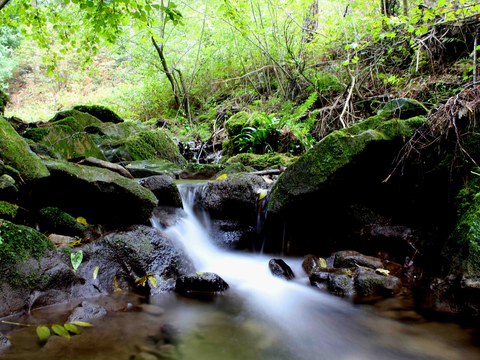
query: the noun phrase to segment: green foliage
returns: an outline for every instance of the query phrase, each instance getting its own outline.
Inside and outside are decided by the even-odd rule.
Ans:
[[[5,26],[0,26],[0,90],[7,88],[7,80],[11,77],[13,69],[17,66],[17,60],[14,56],[14,50],[19,46],[21,41],[21,37],[19,33],[16,29]],[[0,103],[2,101],[0,98]],[[2,112],[0,109],[0,113]],[[0,107],[1,110],[1,104]]]

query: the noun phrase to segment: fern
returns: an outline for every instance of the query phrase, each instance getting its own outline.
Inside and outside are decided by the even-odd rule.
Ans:
[[[310,94],[310,95],[305,101],[305,102],[297,107],[292,117],[295,120],[297,120],[306,114],[317,100],[318,99],[318,95],[317,91]]]

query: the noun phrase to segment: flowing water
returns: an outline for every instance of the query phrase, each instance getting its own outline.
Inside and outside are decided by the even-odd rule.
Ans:
[[[228,251],[214,245],[208,235],[208,216],[199,217],[191,210],[195,187],[190,185],[179,185],[187,215],[176,225],[164,230],[174,239],[182,244],[194,262],[197,271],[213,272],[221,276],[231,286],[225,293],[208,300],[194,300],[171,294],[159,295],[151,298],[149,304],[142,303],[141,299],[131,294],[117,294],[90,300],[105,306],[110,315],[68,340],[57,336],[50,338],[45,346],[39,347],[36,341],[35,326],[20,328],[13,326],[6,330],[14,329],[9,335],[13,347],[0,355],[0,359],[72,359],[125,359],[155,345],[154,338],[167,327],[175,329],[174,358],[192,360],[369,360],[421,359],[458,360],[480,359],[480,346],[476,341],[477,333],[475,329],[463,328],[457,324],[428,321],[410,309],[404,309],[398,299],[385,300],[382,312],[378,307],[354,304],[311,287],[301,268],[301,259],[283,258],[293,269],[297,279],[288,281],[272,276],[267,265],[272,256]],[[65,321],[75,303],[36,310],[29,317],[18,320],[32,325]],[[172,353],[157,353],[167,358]],[[152,218],[153,225],[158,223]],[[401,315],[402,321],[396,319]]]

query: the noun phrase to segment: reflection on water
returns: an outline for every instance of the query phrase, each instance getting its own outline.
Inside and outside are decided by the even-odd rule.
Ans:
[[[300,259],[285,259],[298,277],[293,281],[284,281],[271,275],[268,268],[268,256],[233,253],[218,248],[211,243],[202,224],[196,218],[185,200],[188,215],[178,225],[165,230],[170,236],[182,243],[194,261],[198,271],[216,272],[230,284],[230,290],[208,302],[179,297],[174,294],[163,294],[150,298],[150,304],[142,304],[142,298],[129,294],[117,294],[90,300],[100,304],[108,310],[108,315],[69,340],[54,335],[43,347],[38,346],[35,331],[36,324],[64,323],[76,303],[36,310],[30,317],[15,320],[35,325],[31,327],[0,326],[0,331],[9,334],[13,347],[0,355],[0,359],[81,360],[127,359],[142,351],[159,358],[171,358],[189,360],[375,360],[419,359],[460,360],[480,359],[480,347],[475,342],[475,331],[463,329],[459,325],[427,321],[410,309],[405,309],[397,298],[385,300],[380,307],[353,304],[309,286],[307,278],[302,276]],[[191,188],[183,187],[184,199],[192,199]],[[402,318],[408,321],[398,321],[391,318]]]

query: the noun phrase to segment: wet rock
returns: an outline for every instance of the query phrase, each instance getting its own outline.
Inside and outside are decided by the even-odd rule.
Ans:
[[[182,294],[213,294],[225,291],[229,288],[229,285],[218,275],[214,273],[206,272],[204,273],[197,273],[179,277],[176,281],[175,288],[175,292]]]
[[[328,290],[330,277],[331,269],[318,269],[316,270],[311,272],[309,276],[309,280],[311,285],[316,287],[322,290]]]
[[[153,192],[159,201],[159,205],[162,206],[183,207],[181,197],[177,186],[173,177],[169,175],[157,175],[144,178],[138,180],[138,183]]]
[[[83,301],[80,305],[75,308],[68,318],[67,322],[82,321],[88,322],[90,321],[97,320],[107,315],[107,310],[101,306],[96,304],[91,303],[87,301]]]
[[[43,291],[36,291],[31,294],[27,300],[25,305],[25,309],[27,313],[34,309],[43,307],[68,301],[69,299],[68,294],[64,291],[56,289],[50,289]]]
[[[268,264],[271,272],[274,276],[282,278],[286,280],[291,280],[295,278],[295,276],[292,270],[288,264],[286,264],[284,260],[280,259],[271,259]]]
[[[323,268],[326,268],[327,266],[325,259],[320,259],[319,257],[309,254],[311,255],[306,255],[303,259],[302,263],[302,267],[306,274],[310,275],[314,272],[318,271]]]
[[[356,291],[359,298],[363,300],[380,297],[389,297],[400,293],[402,287],[402,283],[400,279],[394,276],[390,275],[385,276],[385,275],[378,274],[374,271],[369,269],[361,268],[357,269],[354,282]]]
[[[130,227],[127,231],[113,232],[84,247],[84,258],[89,259],[77,269],[77,275],[85,279],[86,283],[78,286],[74,289],[78,296],[83,296],[87,293],[94,294],[109,294],[120,289],[124,290],[145,291],[150,295],[169,291],[174,289],[176,278],[189,273],[193,270],[193,265],[181,246],[177,245],[161,231],[152,227],[138,225]],[[155,277],[156,287],[150,285],[147,279],[142,287],[134,281],[148,275]],[[97,266],[99,267],[97,279],[93,279],[92,274]],[[118,282],[115,286],[114,279]]]
[[[329,274],[328,281],[328,289],[332,294],[343,297],[353,297],[355,294],[355,290],[353,278],[353,274],[344,272],[333,272]]]
[[[367,267],[372,269],[383,268],[383,264],[380,259],[362,254],[356,251],[347,250],[345,251],[340,251],[335,253],[334,267],[339,268],[346,268],[360,266]]]
[[[270,187],[260,175],[244,174],[232,174],[221,180],[210,181],[200,192],[195,202],[201,205],[209,214],[214,219],[234,220],[241,221],[245,223],[255,224],[258,216],[258,209],[259,191]]]

